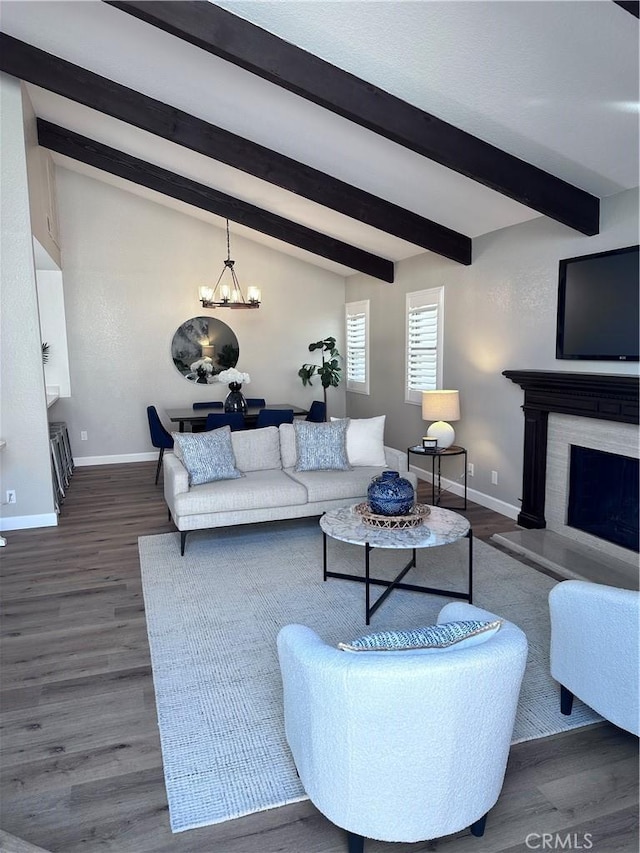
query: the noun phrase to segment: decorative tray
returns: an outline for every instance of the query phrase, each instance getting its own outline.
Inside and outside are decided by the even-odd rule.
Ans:
[[[415,504],[407,515],[397,516],[387,516],[376,514],[372,512],[368,503],[364,502],[354,506],[355,512],[359,514],[362,518],[363,523],[376,528],[394,530],[399,530],[411,528],[419,526],[430,514],[430,506],[423,504]]]

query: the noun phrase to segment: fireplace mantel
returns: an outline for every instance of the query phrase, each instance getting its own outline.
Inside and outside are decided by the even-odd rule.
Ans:
[[[545,496],[548,413],[552,412],[619,422],[635,424],[639,423],[639,380],[637,376],[528,370],[508,370],[502,372],[506,377],[523,388],[525,393],[523,409],[525,418],[524,434],[523,482],[522,508],[517,520],[520,525],[527,528],[544,528],[546,524],[544,513]]]

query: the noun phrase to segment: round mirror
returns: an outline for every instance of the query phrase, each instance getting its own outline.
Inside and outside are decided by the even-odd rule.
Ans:
[[[186,321],[176,331],[172,339],[171,351],[174,364],[180,373],[188,380],[205,384],[215,381],[215,375],[226,369],[236,366],[239,356],[239,345],[235,333],[224,322],[212,317],[199,316]]]

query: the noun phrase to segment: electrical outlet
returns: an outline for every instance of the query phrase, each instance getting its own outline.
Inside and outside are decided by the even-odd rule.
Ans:
[[[468,463],[467,470],[468,468],[468,475],[472,477],[474,476],[474,463]]]
[[[494,486],[498,484],[498,472],[494,470],[492,471],[491,472],[491,482]]]
[[[88,435],[87,431],[84,430],[80,432],[80,437],[82,441],[84,441],[88,440]]]
[[[17,502],[16,495],[16,491],[14,490],[7,490],[6,495],[6,503],[9,504],[14,504]]]

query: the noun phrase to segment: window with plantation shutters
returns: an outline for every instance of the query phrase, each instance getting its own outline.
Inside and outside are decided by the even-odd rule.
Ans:
[[[345,307],[346,369],[347,390],[357,393],[369,394],[369,299],[359,302],[347,303]]]
[[[407,294],[406,299],[406,368],[405,401],[421,404],[423,390],[433,390],[442,387],[442,339],[444,288],[440,287]]]

